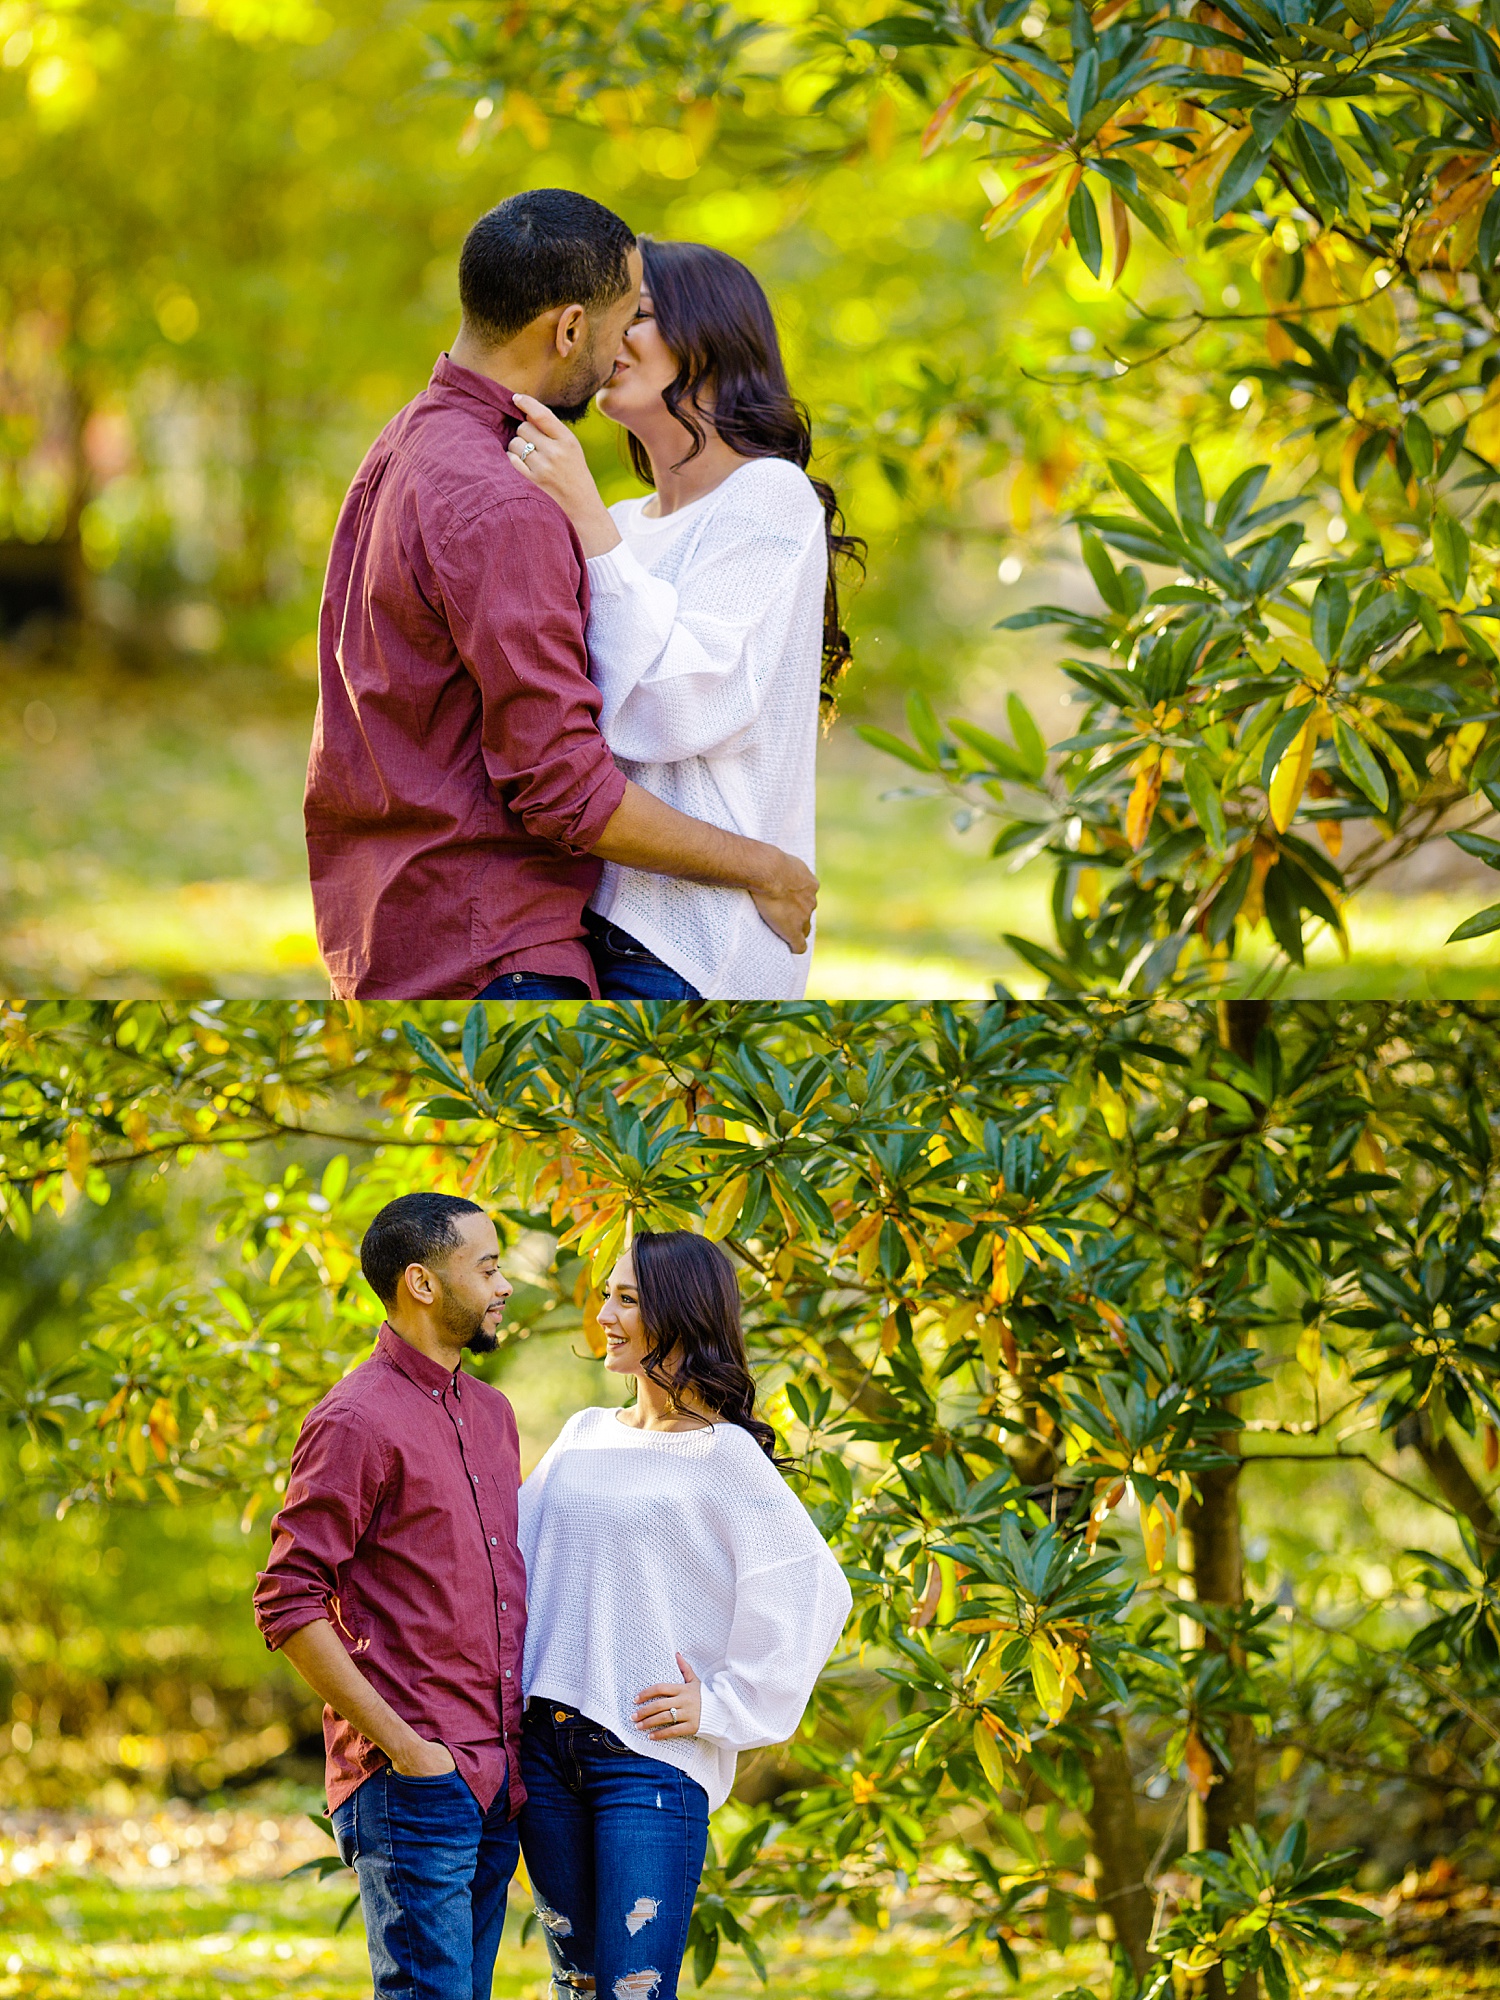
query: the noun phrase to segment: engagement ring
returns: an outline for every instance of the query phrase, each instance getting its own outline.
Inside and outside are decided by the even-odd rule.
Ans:
[[[671,1707],[669,1711],[672,1723],[676,1725],[678,1721],[678,1712],[675,1707]]]
[[[532,443],[528,441],[523,441],[521,445],[520,455],[523,461],[538,448]]]

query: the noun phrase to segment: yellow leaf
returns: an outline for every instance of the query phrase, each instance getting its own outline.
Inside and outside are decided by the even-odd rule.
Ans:
[[[1139,852],[1145,844],[1160,795],[1165,772],[1163,756],[1156,745],[1149,745],[1134,765],[1134,783],[1126,809],[1125,830],[1127,840],[1133,851]]]
[[[748,1192],[749,1180],[747,1175],[740,1175],[726,1184],[712,1202],[705,1217],[704,1234],[709,1241],[720,1241],[730,1234],[743,1208]]]
[[[127,1435],[127,1453],[130,1465],[135,1473],[139,1475],[145,1473],[147,1462],[147,1438],[145,1426],[133,1422],[129,1427]]]
[[[1278,1764],[1278,1773],[1281,1783],[1287,1783],[1293,1777],[1303,1761],[1303,1752],[1295,1746],[1286,1746],[1281,1753]]]
[[[1484,739],[1488,725],[1484,722],[1463,723],[1455,733],[1449,748],[1448,768],[1450,780],[1455,783],[1462,782]]]
[[[1268,795],[1269,810],[1273,825],[1281,832],[1286,831],[1294,819],[1311,773],[1323,711],[1322,704],[1314,704],[1309,715],[1279,760],[1271,779]]]
[[[1104,1076],[1096,1075],[1093,1088],[1094,1103],[1100,1114],[1109,1137],[1118,1141],[1124,1138],[1128,1129],[1128,1111],[1124,1098]]]
[[[851,1777],[851,1790],[854,1803],[856,1807],[866,1806],[874,1800],[878,1791],[878,1781],[873,1775],[856,1771]]]
[[[176,1482],[168,1472],[158,1471],[155,1476],[157,1485],[172,1505],[180,1507],[182,1503],[181,1492]]]
[[[1483,1451],[1484,1465],[1487,1472],[1492,1473],[1500,1466],[1500,1434],[1493,1423],[1488,1423],[1485,1427],[1483,1443]]]
[[[1313,1323],[1303,1329],[1297,1344],[1297,1360],[1310,1378],[1316,1379],[1321,1365],[1321,1335],[1317,1324]]]
[[[1082,176],[1082,168],[1074,165],[1071,170],[1057,173],[1053,187],[1039,209],[1037,227],[1023,263],[1022,274],[1023,283],[1028,283],[1047,262],[1060,239],[1067,222],[1068,203]]]
[[[1164,1513],[1158,1502],[1153,1500],[1140,1509],[1140,1523],[1148,1571],[1153,1575],[1161,1573],[1164,1562],[1167,1527]]]
[[[895,137],[897,123],[897,108],[892,96],[882,93],[876,99],[870,113],[867,125],[867,142],[871,157],[879,163],[889,159]]]
[[[1497,389],[1469,420],[1465,436],[1465,445],[1493,464],[1500,459],[1500,389]]]
[[[91,1163],[92,1152],[88,1133],[78,1124],[71,1124],[68,1129],[65,1144],[65,1153],[68,1175],[75,1188],[81,1192]]]
[[[974,1727],[974,1750],[984,1776],[997,1797],[1003,1793],[1006,1782],[1005,1766],[994,1731],[988,1726],[987,1719],[981,1715],[976,1721]]]

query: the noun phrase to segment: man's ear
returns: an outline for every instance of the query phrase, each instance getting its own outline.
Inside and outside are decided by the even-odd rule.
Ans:
[[[587,345],[587,314],[584,306],[573,304],[563,308],[559,316],[555,333],[555,343],[558,354],[564,358],[571,358],[580,347]]]
[[[401,1279],[417,1303],[423,1306],[431,1305],[435,1300],[437,1285],[432,1273],[424,1266],[414,1263],[406,1267]]]

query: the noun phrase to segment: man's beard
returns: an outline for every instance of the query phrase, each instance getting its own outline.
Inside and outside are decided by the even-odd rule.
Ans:
[[[487,1327],[488,1308],[477,1311],[456,1298],[446,1288],[441,1295],[439,1310],[445,1331],[458,1337],[461,1347],[477,1354],[487,1354],[496,1350],[499,1344],[499,1335]]]
[[[598,373],[597,342],[592,333],[588,350],[578,361],[573,372],[559,394],[576,399],[585,389],[581,400],[551,401],[547,405],[559,419],[571,426],[580,422],[586,414],[595,395],[606,385],[613,373],[613,357],[608,370],[601,378]]]

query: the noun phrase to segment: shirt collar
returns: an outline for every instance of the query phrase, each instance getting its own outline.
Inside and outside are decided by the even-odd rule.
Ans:
[[[402,1338],[387,1322],[382,1324],[378,1336],[378,1345],[386,1360],[430,1396],[435,1394],[440,1398],[445,1390],[456,1385],[458,1370],[448,1371]]]
[[[524,419],[509,390],[494,380],[453,362],[447,353],[442,353],[435,364],[429,385],[437,400],[450,405],[456,403],[479,404],[487,418],[511,426],[518,426]]]

